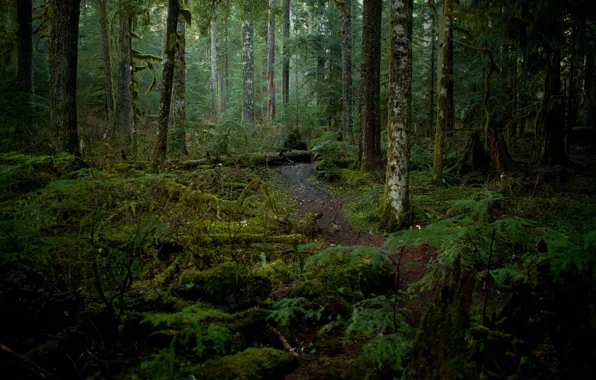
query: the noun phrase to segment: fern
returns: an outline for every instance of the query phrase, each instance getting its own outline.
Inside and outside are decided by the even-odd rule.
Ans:
[[[312,320],[319,320],[323,309],[315,310],[311,309],[309,301],[305,298],[300,297],[298,298],[283,298],[273,303],[274,309],[267,318],[267,320],[272,320],[282,326],[288,326],[294,322],[311,319]]]

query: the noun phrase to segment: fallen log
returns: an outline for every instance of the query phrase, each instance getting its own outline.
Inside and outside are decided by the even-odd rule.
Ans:
[[[214,157],[206,158],[195,160],[189,160],[176,163],[174,165],[181,169],[191,170],[205,167],[221,165],[222,166],[237,166],[241,167],[258,166],[279,166],[288,164],[303,163],[308,163],[312,162],[313,158],[312,152],[307,150],[294,150],[286,152],[270,152],[264,153],[246,154],[234,156]]]

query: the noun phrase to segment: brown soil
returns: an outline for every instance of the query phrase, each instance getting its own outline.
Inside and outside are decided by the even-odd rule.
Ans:
[[[376,236],[350,225],[345,218],[344,205],[343,201],[325,191],[322,187],[312,185],[308,179],[315,174],[315,163],[309,164],[300,164],[284,166],[275,169],[276,174],[282,186],[296,199],[300,208],[300,218],[309,213],[318,213],[322,214],[318,222],[321,232],[328,237],[331,244],[347,246],[358,245],[381,246],[384,242],[384,238]]]

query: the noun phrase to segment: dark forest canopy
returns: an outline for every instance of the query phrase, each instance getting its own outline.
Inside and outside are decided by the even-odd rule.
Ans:
[[[0,308],[5,321],[0,326],[0,377],[14,379],[342,379],[527,379],[596,378],[596,124],[596,1],[585,0],[0,0]]]

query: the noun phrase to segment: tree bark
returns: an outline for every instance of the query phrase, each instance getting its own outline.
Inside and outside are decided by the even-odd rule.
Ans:
[[[16,130],[17,139],[22,142],[26,141],[23,129],[26,128],[32,130],[32,113],[33,109],[32,105],[33,83],[33,59],[32,0],[17,0],[18,43],[18,57],[17,90],[27,97],[22,110],[22,115],[26,117],[18,124],[22,123],[21,127]]]
[[[579,105],[581,101],[581,75],[583,71],[583,63],[581,51],[581,37],[584,23],[583,18],[578,19],[575,17],[572,29],[570,52],[569,86],[566,123],[565,140],[565,153],[568,158],[570,155],[570,140],[572,129],[577,122],[579,109]]]
[[[361,169],[370,170],[381,167],[382,163],[381,150],[380,85],[382,18],[382,0],[364,0],[363,8],[362,59],[361,67],[360,108],[360,120],[361,128],[360,151],[359,155]]]
[[[435,70],[436,50],[435,37],[436,33],[435,16],[435,12],[433,0],[429,0],[426,11],[423,17],[423,27],[424,31],[423,44],[423,51],[430,55],[430,58],[425,66],[425,76],[427,79],[427,91],[428,95],[427,102],[428,107],[427,112],[428,118],[423,133],[428,136],[435,122],[435,84]]]
[[[180,5],[179,0],[168,0],[168,7],[163,65],[162,79],[160,97],[160,103],[158,121],[158,127],[155,148],[153,154],[153,169],[156,171],[166,158],[167,145],[168,127],[172,94],[172,88],[174,73],[174,63],[176,52],[177,38],[176,31]]]
[[[133,113],[131,92],[133,63],[132,62],[132,17],[123,15],[120,20],[120,30],[119,41],[120,57],[118,83],[117,101],[116,106],[114,132],[117,141],[123,145],[125,149],[129,149],[131,142],[131,134],[133,126]]]
[[[452,85],[452,79],[451,75],[453,62],[452,41],[449,43],[453,34],[452,29],[452,13],[454,4],[453,0],[445,0],[443,7],[443,19],[442,23],[443,29],[443,37],[440,62],[441,64],[440,70],[438,98],[438,113],[435,137],[434,156],[434,161],[432,177],[432,181],[436,184],[440,184],[442,180],[444,164],[445,135],[450,125],[453,125],[453,121],[454,115],[452,106],[454,101],[448,99],[454,95],[449,89]]]
[[[255,123],[254,116],[254,66],[253,43],[253,26],[252,21],[246,19],[243,23],[243,47],[242,52],[243,74],[243,110],[242,121],[254,127]]]
[[[596,54],[593,52],[588,52],[586,56],[585,65],[586,63],[585,76],[585,88],[588,106],[588,119],[592,126],[592,133],[591,150],[596,152]]]
[[[271,122],[275,118],[276,110],[276,100],[275,77],[275,13],[274,15],[276,3],[275,0],[269,0],[269,13],[268,36],[267,45],[268,43],[267,65],[268,71],[268,92],[267,115],[269,121]]]
[[[177,30],[178,44],[176,52],[174,67],[173,90],[172,96],[173,100],[172,104],[173,108],[173,124],[170,133],[170,139],[171,143],[168,150],[175,156],[182,156],[188,154],[186,146],[186,130],[185,126],[186,120],[186,71],[185,48],[186,41],[185,37],[186,23],[184,16],[179,14],[177,24]],[[217,76],[214,83],[217,87]]]
[[[352,29],[351,25],[352,7],[351,0],[341,0],[340,9],[342,15],[343,27],[342,58],[342,133],[343,137],[353,141],[353,93],[352,70]]]
[[[390,79],[389,88],[390,93],[388,125],[387,129],[389,142],[388,149],[387,181],[385,192],[385,202],[382,217],[382,225],[389,230],[401,229],[406,223],[410,213],[409,190],[409,136],[411,125],[412,91],[412,32],[413,0],[390,0],[390,8]]]
[[[32,0],[17,0],[17,7],[18,35],[18,69],[17,74],[18,90],[21,92],[29,95],[33,93],[33,56],[32,25]]]
[[[288,47],[288,42],[290,35],[290,0],[283,0],[283,24],[282,28],[283,40],[283,53],[282,51],[283,59],[282,85],[282,89],[283,105],[287,104],[289,100],[290,70],[290,65]]]
[[[217,30],[215,22],[211,22],[211,80],[212,102],[212,115],[217,118],[217,49],[217,43],[216,36]]]
[[[102,51],[104,67],[104,85],[106,109],[108,125],[108,131],[112,131],[114,120],[114,103],[113,88],[111,66],[111,60],[108,19],[107,0],[99,0],[99,18],[101,38]]]
[[[49,53],[49,71],[50,75],[49,86],[50,112],[50,124],[53,131],[57,134],[58,140],[57,151],[66,151],[80,158],[79,140],[77,128],[77,105],[76,100],[77,86],[76,82],[77,73],[78,34],[80,10],[80,0],[52,0],[50,4],[52,12],[51,29]]]
[[[559,46],[546,46],[545,50],[548,66],[547,70],[546,83],[547,91],[545,91],[546,111],[544,115],[544,128],[545,138],[542,153],[541,162],[546,165],[557,165],[567,163],[567,158],[565,152],[565,143],[564,139],[565,131],[565,111],[561,89],[561,52]]]

